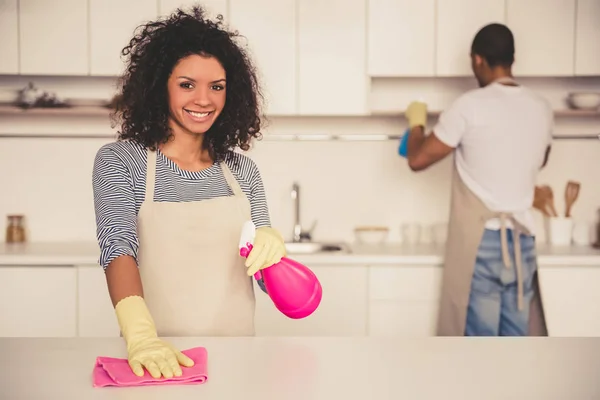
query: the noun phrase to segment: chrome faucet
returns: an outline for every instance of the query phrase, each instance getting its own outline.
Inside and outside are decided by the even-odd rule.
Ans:
[[[291,196],[294,201],[294,210],[295,214],[293,230],[293,242],[310,241],[311,239],[311,234],[314,229],[316,225],[316,220],[313,225],[309,231],[303,231],[300,221],[300,188],[298,182],[293,182]]]

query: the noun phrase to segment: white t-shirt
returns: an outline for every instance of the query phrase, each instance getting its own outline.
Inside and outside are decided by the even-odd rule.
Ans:
[[[537,175],[543,163],[545,152],[552,140],[553,114],[552,108],[546,100],[529,89],[521,86],[510,86],[499,83],[492,83],[485,87],[472,90],[462,95],[446,110],[442,113],[434,130],[436,137],[449,146],[456,147],[456,158],[457,170],[465,183],[483,202],[490,210],[512,212],[516,219],[534,233],[535,225],[531,211]],[[499,229],[500,225],[499,220],[494,219],[486,222],[486,228]]]

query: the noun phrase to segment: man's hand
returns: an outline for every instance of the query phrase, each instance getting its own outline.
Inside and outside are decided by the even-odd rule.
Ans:
[[[410,130],[414,127],[421,126],[424,128],[426,127],[427,117],[427,105],[423,102],[414,101],[409,104],[404,116],[407,118]]]

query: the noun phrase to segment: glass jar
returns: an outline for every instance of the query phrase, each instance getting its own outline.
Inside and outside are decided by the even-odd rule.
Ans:
[[[8,215],[7,218],[6,239],[6,243],[24,243],[26,240],[25,230],[23,221],[24,217],[23,215]]]

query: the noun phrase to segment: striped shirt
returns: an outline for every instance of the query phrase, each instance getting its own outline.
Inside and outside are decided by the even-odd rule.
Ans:
[[[129,255],[137,260],[138,247],[137,224],[137,216],[141,205],[145,197],[147,153],[144,147],[134,142],[126,141],[119,141],[103,145],[96,154],[93,171],[93,187],[97,229],[97,237],[100,248],[100,265],[105,269],[112,260],[121,255]],[[157,150],[157,160],[154,202],[179,202],[200,201],[220,197],[234,195],[225,178],[220,164],[216,163],[204,170],[193,172],[182,170],[161,152]],[[270,221],[264,188],[260,174],[255,164],[249,157],[232,151],[225,161],[251,204],[251,217],[256,227],[270,226]]]

